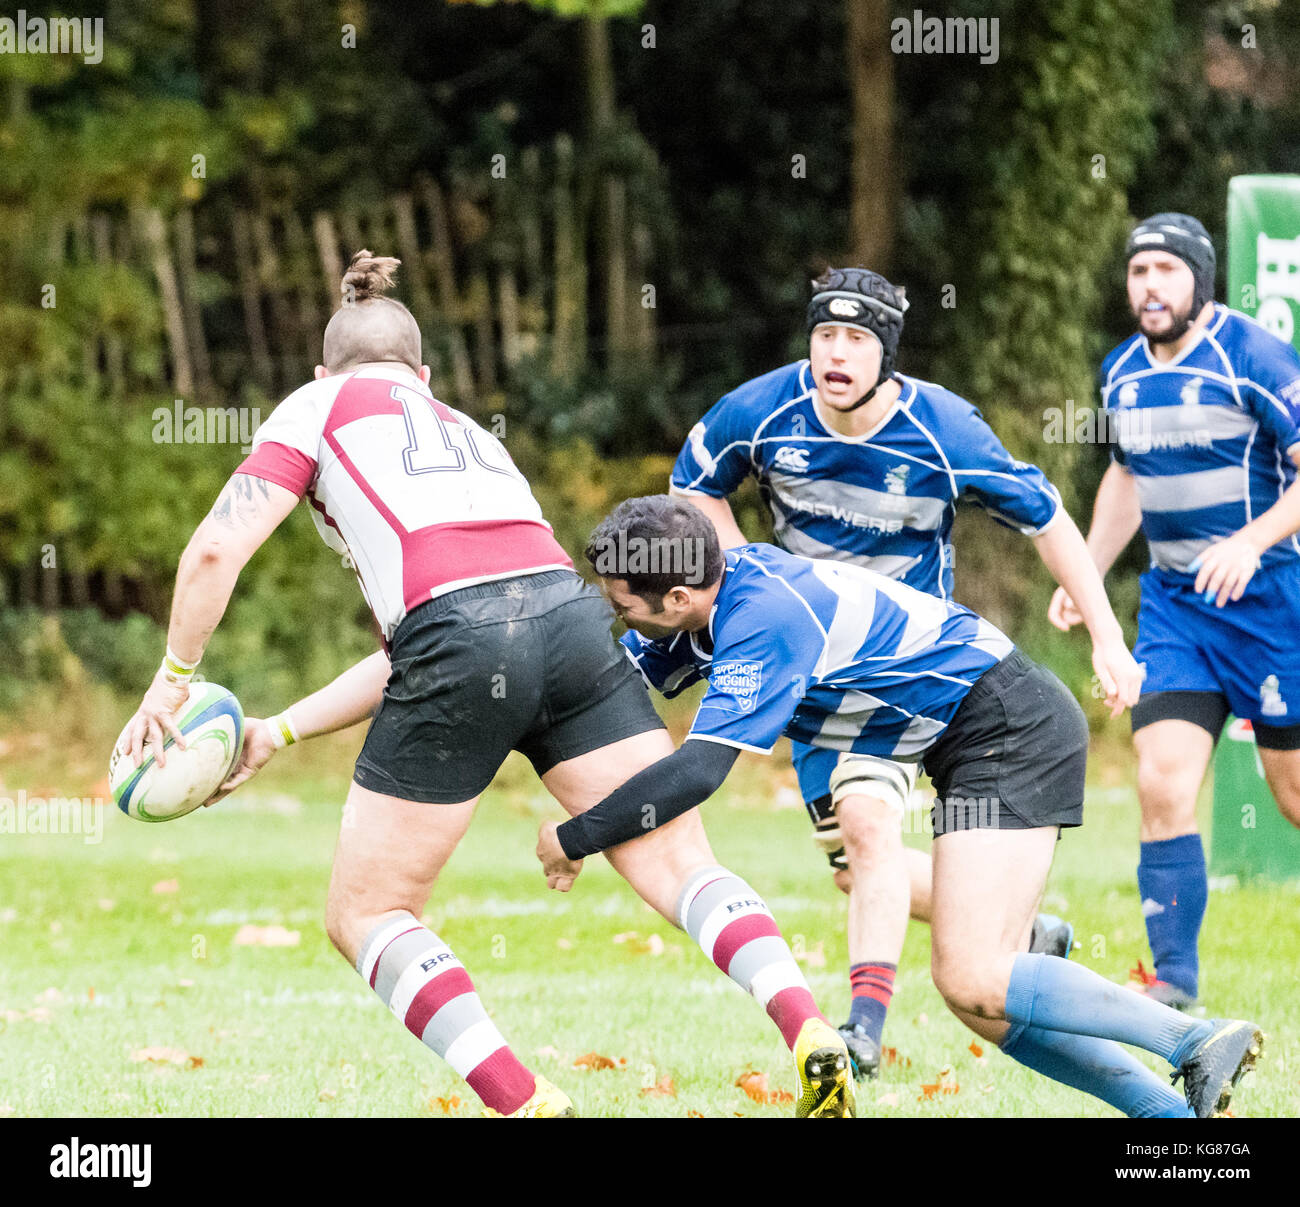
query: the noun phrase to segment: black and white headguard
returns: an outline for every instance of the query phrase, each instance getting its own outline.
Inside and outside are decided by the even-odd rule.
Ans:
[[[849,410],[853,410],[869,401],[883,383],[892,377],[895,366],[898,346],[903,327],[903,316],[908,306],[903,288],[893,285],[880,275],[862,268],[852,267],[839,269],[832,268],[812,283],[813,293],[807,312],[807,329],[809,336],[820,326],[830,324],[852,327],[872,334],[880,342],[882,353],[878,381]]]

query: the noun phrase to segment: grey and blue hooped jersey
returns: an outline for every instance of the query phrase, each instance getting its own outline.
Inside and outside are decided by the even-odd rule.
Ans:
[[[672,485],[676,491],[722,497],[730,496],[752,472],[773,517],[777,542],[794,554],[855,563],[944,599],[952,594],[953,575],[950,536],[957,503],[968,501],[983,507],[1000,523],[1034,535],[1051,523],[1060,507],[1059,495],[1037,467],[1013,460],[973,405],[936,384],[901,376],[901,397],[875,429],[859,437],[845,437],[829,429],[819,417],[809,361],[804,360],[751,380],[721,399],[692,430],[673,468]]]
[[[798,557],[765,543],[726,551],[724,576],[707,629],[652,640],[630,630],[621,640],[650,685],[671,697],[704,678],[709,683],[688,736],[768,754],[781,734],[815,747],[870,754],[902,761],[918,761],[942,734],[973,683],[1014,649],[1009,638],[967,608],[909,587],[860,566]]]
[[[1201,338],[1173,362],[1157,362],[1140,332],[1112,351],[1103,362],[1100,375],[1102,399],[1114,437],[1113,456],[1134,475],[1142,509],[1142,526],[1150,546],[1152,566],[1183,574],[1210,543],[1233,533],[1275,504],[1297,475],[1289,454],[1300,445],[1300,359],[1294,349],[1246,316],[1216,304],[1214,316]],[[1262,559],[1265,567],[1300,559],[1300,544],[1294,536],[1269,548]]]

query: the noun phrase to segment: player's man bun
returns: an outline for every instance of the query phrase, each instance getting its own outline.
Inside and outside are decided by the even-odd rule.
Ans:
[[[384,296],[393,283],[395,272],[401,262],[393,256],[377,256],[368,249],[362,249],[353,256],[341,281],[342,304],[332,317],[325,331],[322,363],[329,373],[338,373],[362,363],[389,363],[406,365],[412,373],[418,373],[421,366],[421,336],[418,324],[407,308],[397,299]]]
[[[342,279],[341,290],[346,302],[358,303],[382,296],[392,286],[395,272],[402,261],[394,257],[376,256],[368,249],[362,249],[354,255]]]

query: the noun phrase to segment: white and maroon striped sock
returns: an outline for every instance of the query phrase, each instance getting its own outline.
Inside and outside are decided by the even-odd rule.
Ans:
[[[762,1005],[791,1049],[805,1020],[821,1017],[804,977],[767,906],[748,884],[720,866],[700,871],[688,880],[676,905],[679,924],[716,965]]]
[[[382,921],[365,940],[357,958],[356,969],[408,1030],[456,1070],[488,1107],[508,1116],[534,1094],[534,1076],[519,1062],[485,1011],[465,969],[446,944],[407,912]]]

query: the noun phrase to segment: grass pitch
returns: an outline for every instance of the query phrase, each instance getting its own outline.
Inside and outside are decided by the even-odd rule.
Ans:
[[[0,841],[0,1114],[26,1116],[344,1116],[475,1115],[481,1106],[464,1084],[401,1027],[326,941],[320,919],[353,736],[320,741],[282,755],[262,777],[216,807],[166,825],[142,825],[105,806],[101,836],[5,833]],[[567,1090],[583,1116],[779,1116],[793,1111],[781,1098],[796,1087],[790,1058],[762,1011],[710,965],[690,940],[647,909],[601,859],[591,859],[573,895],[548,894],[532,854],[538,821],[557,810],[523,766],[508,765],[436,889],[425,919],[460,955],[505,1036],[526,1063]],[[975,1039],[949,1015],[928,979],[928,928],[910,926],[884,1042],[897,1056],[859,1095],[859,1115],[885,1117],[1114,1116],[1109,1107],[1031,1073]],[[835,1023],[848,1011],[845,905],[812,843],[788,765],[746,758],[703,815],[718,857],[763,893],[800,959],[819,1002]],[[1254,1018],[1268,1033],[1265,1060],[1237,1093],[1237,1115],[1295,1115],[1300,1105],[1300,1009],[1294,987],[1300,956],[1300,888],[1260,885],[1212,891],[1202,946],[1204,1001],[1211,1014]],[[1061,842],[1045,906],[1072,919],[1082,946],[1075,958],[1116,981],[1147,951],[1135,886],[1137,804],[1120,785],[1092,792],[1084,825]],[[85,793],[104,744],[80,762],[10,735],[0,797]],[[749,1072],[765,1073],[771,1102],[756,1102],[736,1081]]]

